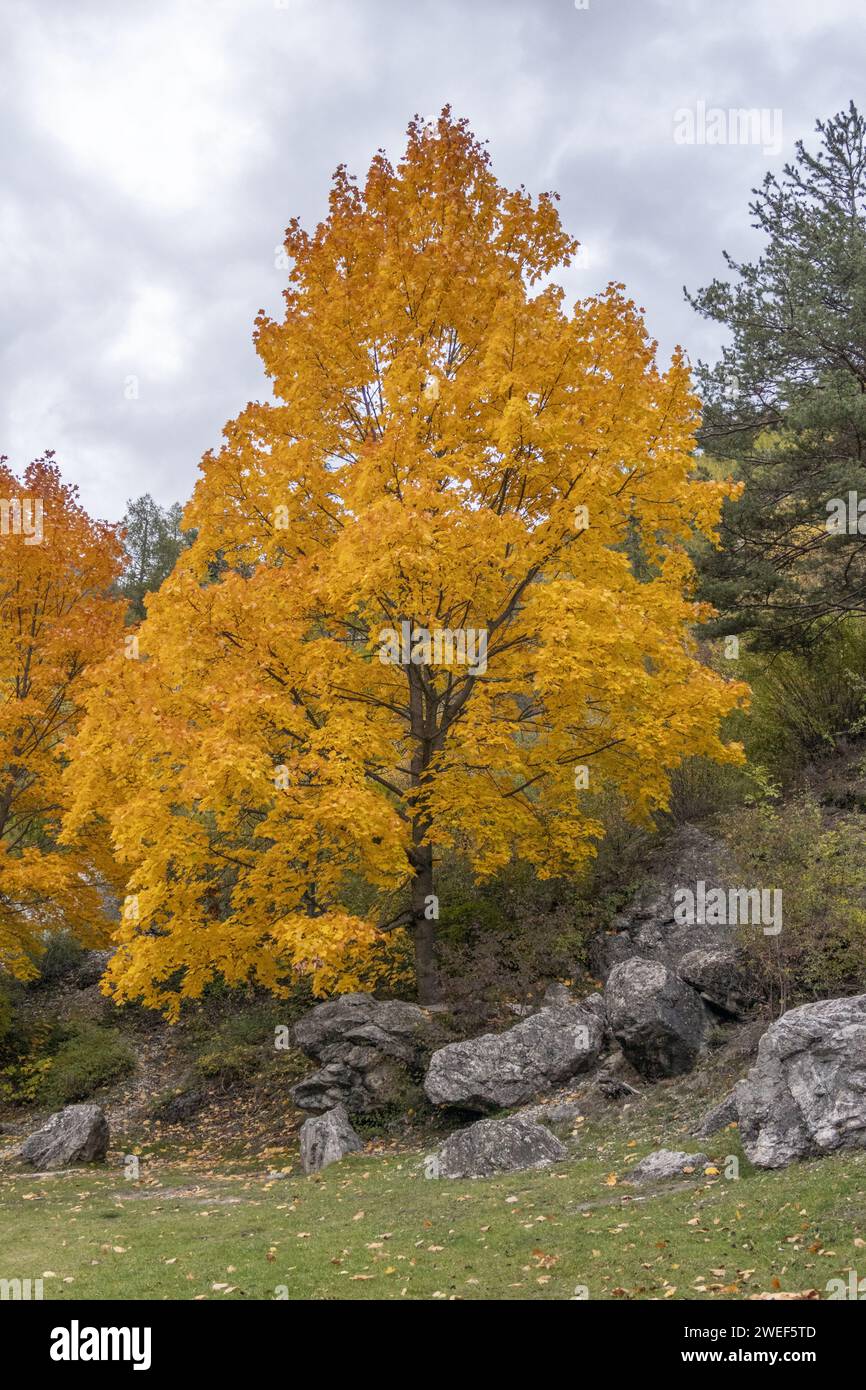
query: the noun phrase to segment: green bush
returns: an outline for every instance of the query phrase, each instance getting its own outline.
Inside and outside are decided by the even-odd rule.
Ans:
[[[0,1054],[12,1032],[14,1016],[11,1001],[6,993],[0,988]]]
[[[43,1021],[37,1022],[24,1020],[7,991],[0,989],[0,1103],[18,1105],[30,1104],[36,1099],[44,1074],[50,1065],[47,1050],[56,1033],[54,1026]]]
[[[215,1045],[213,1049],[198,1056],[194,1064],[195,1070],[201,1077],[217,1082],[224,1090],[251,1081],[261,1069],[264,1059],[262,1045],[237,1044],[232,1046]]]
[[[131,1047],[117,1030],[102,1028],[92,1024],[73,1024],[51,1058],[38,1089],[38,1099],[46,1104],[58,1107],[86,1099],[99,1088],[130,1074],[135,1069],[135,1058]]]
[[[0,1102],[12,1105],[26,1105],[34,1103],[40,1098],[41,1089],[51,1065],[50,1058],[34,1054],[24,1054],[0,1067]]]
[[[743,740],[750,764],[767,769],[774,780],[796,786],[806,765],[827,757],[863,732],[866,719],[866,623],[852,618],[826,629],[809,650],[771,654],[746,653],[739,661],[722,663],[729,673],[748,682],[753,690],[749,712],[734,717],[729,728],[734,736]]]
[[[286,1022],[286,1007],[274,999],[256,1003],[244,1003],[235,995],[231,1002],[237,1011],[215,1020],[203,1014],[189,1027],[188,1036],[193,1048],[193,1072],[201,1078],[215,1082],[224,1089],[250,1082],[274,1054],[275,1027]]]
[[[782,889],[782,928],[778,935],[765,935],[759,926],[741,927],[741,941],[751,965],[760,999],[780,1012],[799,1001],[866,990],[866,868],[862,828],[853,820],[842,820],[831,829],[825,829],[816,799],[807,795],[780,808],[767,804],[741,810],[731,826],[728,839],[745,886]]]
[[[756,801],[763,791],[758,784],[753,770],[743,766],[717,763],[703,756],[696,756],[686,760],[672,771],[670,778],[671,791],[670,818],[676,824],[688,823],[713,817],[730,810],[735,806]]]
[[[37,962],[39,973],[37,984],[51,985],[72,974],[80,967],[85,951],[73,935],[67,931],[60,931],[50,936],[44,953]]]

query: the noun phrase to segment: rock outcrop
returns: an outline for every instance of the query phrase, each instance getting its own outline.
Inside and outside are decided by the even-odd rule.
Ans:
[[[634,957],[613,968],[605,992],[606,1011],[612,1032],[627,1059],[641,1076],[651,1080],[677,1075],[690,1070],[704,1047],[707,1023],[706,1011],[698,995],[661,962]]]
[[[753,1001],[749,982],[736,950],[720,948],[712,950],[698,949],[686,953],[680,960],[677,973],[680,979],[699,992],[703,999],[722,1014],[732,1018],[741,1018]]]
[[[413,1104],[420,1096],[420,1081],[429,1054],[442,1037],[440,1022],[420,1007],[400,1001],[380,1001],[367,994],[347,994],[313,1008],[295,1027],[292,1036],[297,1047],[322,1066],[293,1087],[290,1094],[296,1106],[315,1112],[324,1112],[342,1104],[351,1113],[371,1113],[388,1106]]]
[[[682,825],[651,851],[644,884],[630,905],[614,919],[611,930],[598,937],[592,945],[591,968],[604,979],[616,965],[634,956],[659,961],[675,971],[682,957],[695,949],[714,950],[731,948],[735,945],[736,929],[730,926],[699,923],[680,924],[675,919],[677,890],[685,888],[695,891],[699,881],[710,887],[725,888],[736,885],[736,875],[723,842],[695,825]]]
[[[431,1102],[485,1114],[531,1101],[551,1088],[591,1068],[599,1056],[604,1032],[597,1016],[575,1004],[564,1007],[545,1008],[502,1033],[484,1035],[468,1040],[449,1044],[433,1053],[424,1083],[425,1093]]]
[[[814,1002],[789,1010],[766,1031],[760,1040],[756,1065],[735,1089],[741,1140],[749,1161],[762,1168],[778,1168],[798,1160],[846,1149],[866,1148],[866,995]]]

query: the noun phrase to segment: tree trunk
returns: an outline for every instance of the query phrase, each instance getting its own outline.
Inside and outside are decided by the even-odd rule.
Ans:
[[[414,851],[415,871],[412,883],[412,932],[414,948],[418,999],[421,1004],[434,1004],[440,1001],[440,986],[436,950],[436,921],[426,915],[429,910],[429,899],[433,892],[433,866],[432,847],[420,846]]]
[[[413,805],[412,822],[412,847],[408,858],[414,872],[411,887],[411,927],[415,958],[417,995],[421,1005],[433,1005],[440,1001],[440,986],[436,952],[436,919],[431,914],[430,899],[434,891],[432,846],[428,843],[429,821],[424,811]],[[434,750],[435,738],[435,702],[430,705],[425,685],[416,666],[408,665],[407,669],[411,732],[415,743],[410,762],[412,792],[423,789]]]

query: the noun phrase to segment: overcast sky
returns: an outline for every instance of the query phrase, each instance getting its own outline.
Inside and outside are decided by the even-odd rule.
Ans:
[[[722,247],[740,256],[758,249],[746,212],[751,187],[791,156],[796,138],[810,139],[815,119],[866,99],[866,2],[860,0],[629,0],[567,0],[123,0],[0,0],[4,62],[0,195],[3,294],[0,447],[16,468],[51,447],[92,513],[117,520],[128,498],[149,490],[163,504],[188,498],[203,450],[219,444],[221,427],[249,401],[269,394],[250,337],[258,308],[279,314],[285,277],[275,254],[291,216],[312,227],[325,211],[330,175],[340,161],[362,175],[378,146],[399,158],[411,114],[435,115],[447,101],[489,145],[495,172],[503,183],[559,191],[562,221],[584,245],[584,260],[563,279],[572,300],[620,279],[641,306],[664,355],[679,341],[694,359],[714,356],[718,337],[684,302],[681,286],[697,287],[723,271]],[[766,140],[699,145],[700,102],[707,108],[764,110]],[[696,143],[684,143],[684,109],[694,113]],[[781,112],[781,141],[771,122]]]

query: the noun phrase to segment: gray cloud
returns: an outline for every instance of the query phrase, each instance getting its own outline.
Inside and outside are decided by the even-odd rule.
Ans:
[[[312,225],[324,212],[331,172],[340,161],[362,174],[377,146],[399,156],[407,120],[415,111],[434,116],[447,101],[489,143],[496,173],[506,184],[559,191],[562,221],[584,243],[586,262],[568,270],[564,284],[572,299],[620,279],[641,306],[664,355],[679,341],[694,358],[714,355],[719,339],[683,302],[682,285],[700,286],[722,270],[722,246],[741,256],[757,249],[747,218],[748,193],[767,167],[779,167],[822,117],[861,97],[865,17],[860,0],[727,0],[591,0],[585,10],[566,0],[139,0],[132,3],[6,0],[0,36],[5,54],[0,200],[4,309],[0,372],[1,448],[17,467],[51,447],[92,512],[116,519],[128,498],[149,489],[162,503],[189,496],[202,451],[218,444],[222,424],[267,388],[250,340],[256,310],[279,312],[284,276],[274,258],[290,216]],[[672,139],[676,111],[708,107],[782,109],[782,153],[770,156],[755,144],[679,145]]]

